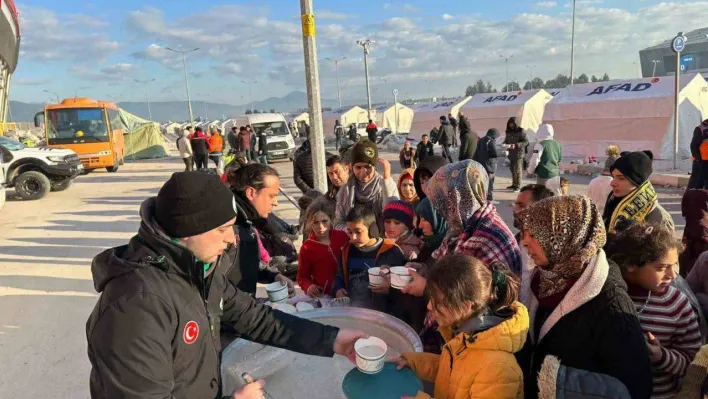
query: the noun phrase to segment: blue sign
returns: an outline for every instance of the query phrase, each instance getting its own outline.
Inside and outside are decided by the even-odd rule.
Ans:
[[[672,46],[672,50],[675,52],[680,52],[684,50],[686,43],[686,38],[682,36],[678,36],[673,39]]]
[[[680,68],[681,72],[684,72],[688,70],[692,69],[695,60],[695,56],[693,55],[683,55],[685,56],[681,56],[680,63]]]
[[[392,92],[392,93],[394,97],[398,96],[399,93],[397,89],[393,89]]]

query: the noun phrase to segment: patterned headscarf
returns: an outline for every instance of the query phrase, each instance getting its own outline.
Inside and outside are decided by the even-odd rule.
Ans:
[[[549,262],[547,266],[538,269],[540,280],[538,297],[542,299],[559,293],[569,288],[568,284],[573,282],[581,276],[590,261],[606,243],[606,233],[602,219],[595,205],[588,197],[579,195],[552,197],[535,203],[519,213],[519,220],[522,226],[522,230],[530,232],[540,244]]]
[[[431,202],[447,222],[449,227],[448,236],[458,234],[464,231],[465,223],[486,203],[488,182],[488,176],[483,166],[474,160],[466,160],[441,167],[428,182],[428,191]]]

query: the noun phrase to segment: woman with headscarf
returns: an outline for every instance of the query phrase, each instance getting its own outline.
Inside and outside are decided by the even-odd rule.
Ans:
[[[435,173],[439,169],[444,166],[449,164],[447,159],[439,155],[429,155],[417,166],[413,175],[414,185],[418,198],[421,199],[426,198],[427,182]]]
[[[699,256],[708,249],[708,191],[700,189],[692,189],[686,191],[682,199],[681,208],[682,214],[686,221],[686,225],[684,229],[683,242],[685,246],[685,250],[679,257],[680,275],[685,277],[689,274]]]
[[[415,208],[418,204],[420,200],[416,192],[413,177],[415,173],[415,169],[404,169],[399,177],[397,186],[400,199],[409,203]]]
[[[432,253],[439,247],[446,235],[448,230],[448,226],[444,219],[432,205],[427,197],[419,202],[416,209],[417,225],[416,234],[420,236],[424,242],[416,261],[424,264],[428,263],[432,258]]]
[[[606,242],[606,234],[602,219],[594,203],[585,196],[573,195],[549,198],[533,204],[518,214],[522,232],[522,242],[537,267],[531,279],[522,283],[530,286],[532,294],[528,305],[531,324],[526,347],[518,359],[525,373],[526,398],[539,398],[539,389],[548,389],[547,376],[556,372],[547,369],[544,361],[548,355],[560,359],[561,365],[589,372],[587,378],[597,378],[599,373],[617,379],[625,386],[633,398],[649,398],[652,392],[651,368],[645,337],[619,268],[608,260],[602,248]],[[597,384],[579,384],[581,390]]]

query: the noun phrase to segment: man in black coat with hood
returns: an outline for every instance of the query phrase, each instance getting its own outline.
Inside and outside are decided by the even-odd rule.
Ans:
[[[523,129],[519,126],[516,117],[510,117],[507,123],[506,136],[503,143],[509,147],[509,154],[510,168],[512,176],[512,185],[506,188],[516,191],[519,191],[522,183],[522,173],[523,163],[526,152],[526,148],[529,143],[527,136]]]
[[[454,136],[454,131],[452,126],[445,115],[440,117],[441,125],[439,129],[439,137],[438,142],[442,147],[442,156],[448,159],[451,164],[453,161],[450,151],[450,147],[452,143],[452,139]]]
[[[155,197],[147,200],[141,206],[141,225],[137,235],[127,245],[107,250],[97,256],[92,265],[94,285],[101,295],[86,325],[89,359],[91,363],[90,390],[91,398],[221,398],[220,349],[219,323],[230,323],[242,338],[307,354],[330,357],[335,353],[351,357],[354,343],[363,333],[341,329],[298,318],[255,303],[253,299],[230,283],[227,278],[230,269],[238,268],[233,227],[237,216],[232,194],[217,176],[193,172],[180,172],[172,175]],[[247,385],[233,393],[234,397],[263,397],[263,381]]]

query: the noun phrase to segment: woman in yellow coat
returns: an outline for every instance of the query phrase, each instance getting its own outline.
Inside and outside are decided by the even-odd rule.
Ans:
[[[435,382],[434,399],[510,399],[523,397],[523,374],[514,356],[524,346],[529,326],[528,310],[517,300],[519,285],[510,271],[501,265],[488,267],[476,258],[459,254],[450,254],[439,260],[429,273],[427,286],[430,296],[428,308],[440,327],[440,331],[447,342],[440,355],[425,353],[404,353],[397,361],[398,368],[410,367],[420,379]],[[431,398],[425,393],[420,391],[414,399]]]

